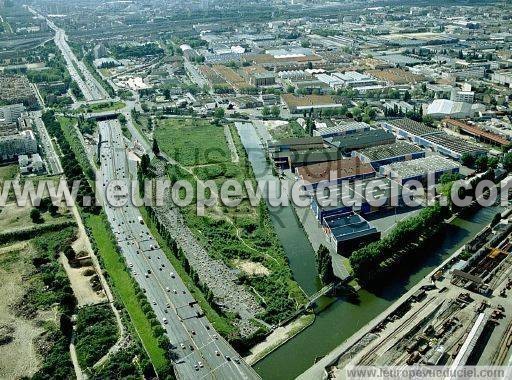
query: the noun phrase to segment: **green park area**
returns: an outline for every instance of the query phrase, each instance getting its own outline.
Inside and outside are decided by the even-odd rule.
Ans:
[[[305,301],[304,293],[293,279],[285,254],[271,222],[266,205],[262,202],[251,206],[244,189],[240,204],[234,207],[230,207],[220,204],[207,208],[204,216],[198,214],[195,202],[181,210],[190,229],[212,257],[220,259],[229,266],[241,269],[240,281],[248,286],[259,298],[266,311],[261,318],[270,323],[276,323],[288,317]],[[188,179],[195,186],[208,180],[215,181],[219,188],[228,179],[255,182],[251,167],[238,135],[234,127],[215,124],[203,119],[164,119],[159,121],[155,128],[155,134],[160,150],[179,163],[168,167],[168,174],[172,182],[182,179]],[[233,145],[228,144],[227,134],[231,134]]]

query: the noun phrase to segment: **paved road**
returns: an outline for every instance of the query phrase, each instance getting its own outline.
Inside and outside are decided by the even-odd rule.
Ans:
[[[71,77],[78,85],[84,96],[87,101],[100,100],[109,99],[109,95],[88,70],[83,63],[79,61],[67,43],[67,37],[64,30],[58,27],[50,20],[46,18],[30,7],[26,8],[32,13],[41,19],[45,19],[50,28],[55,32],[55,36],[54,40],[56,45],[61,51],[65,60]]]
[[[162,323],[176,354],[175,367],[178,377],[182,379],[208,378],[213,379],[255,379],[259,377],[253,369],[243,361],[233,348],[217,334],[212,326],[203,314],[201,309],[182,281],[176,274],[175,270],[146,227],[141,221],[141,215],[137,208],[129,203],[121,208],[105,204],[106,213],[117,241],[132,273],[147,296],[157,317]],[[109,183],[115,180],[126,180],[130,176],[124,142],[119,122],[114,120],[98,122],[103,141],[101,148],[101,161],[102,183],[106,191],[113,191],[115,185]],[[121,201],[127,197],[117,197]]]
[[[45,126],[41,118],[41,111],[33,111],[35,112],[30,112],[30,116],[34,121],[37,130],[39,134],[39,141],[43,148],[47,162],[49,166],[48,170],[49,174],[59,174],[63,173],[63,169],[59,157],[54,148],[54,146]]]

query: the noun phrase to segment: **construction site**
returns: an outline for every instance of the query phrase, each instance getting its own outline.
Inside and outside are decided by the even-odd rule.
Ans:
[[[350,341],[341,355],[325,369],[328,378],[342,378],[346,369],[358,366],[395,366],[430,365],[443,366],[451,369],[465,365],[490,365],[499,366],[512,364],[512,313],[512,291],[512,261],[510,255],[512,244],[510,236],[512,229],[512,218],[508,209],[501,216],[501,222],[486,228],[409,292]]]

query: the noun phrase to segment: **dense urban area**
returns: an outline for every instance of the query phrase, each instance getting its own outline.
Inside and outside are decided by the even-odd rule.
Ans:
[[[70,379],[324,379],[347,378],[347,369],[366,366],[411,367],[512,366],[512,222],[512,29],[512,3],[507,0],[371,0],[261,0],[257,1],[177,0],[0,0],[0,379]],[[75,203],[67,204],[48,188],[23,205],[18,198],[48,183],[69,188],[77,182]],[[236,182],[244,185],[227,205],[216,191]],[[295,188],[304,203],[282,201],[283,193]],[[281,194],[254,190],[263,182],[281,188]],[[426,190],[414,192],[414,203],[408,202],[412,181]],[[186,194],[184,182],[194,191],[191,202],[180,204]],[[136,188],[120,196],[121,183],[136,184]],[[465,205],[454,201],[454,196],[472,198]],[[121,204],[111,204],[110,191]],[[160,194],[156,186],[168,182]]]

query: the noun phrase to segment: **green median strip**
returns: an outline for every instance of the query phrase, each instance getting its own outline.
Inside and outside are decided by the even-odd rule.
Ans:
[[[102,216],[94,215],[89,215],[86,219],[86,225],[90,230],[97,245],[99,255],[101,256],[104,268],[108,273],[115,288],[115,291],[125,307],[136,330],[157,372],[165,369],[168,365],[164,350],[159,345],[156,337],[154,336],[151,324],[143,311],[136,295],[131,276],[127,271],[123,258],[118,253],[115,244],[111,239],[109,232],[109,228]]]

